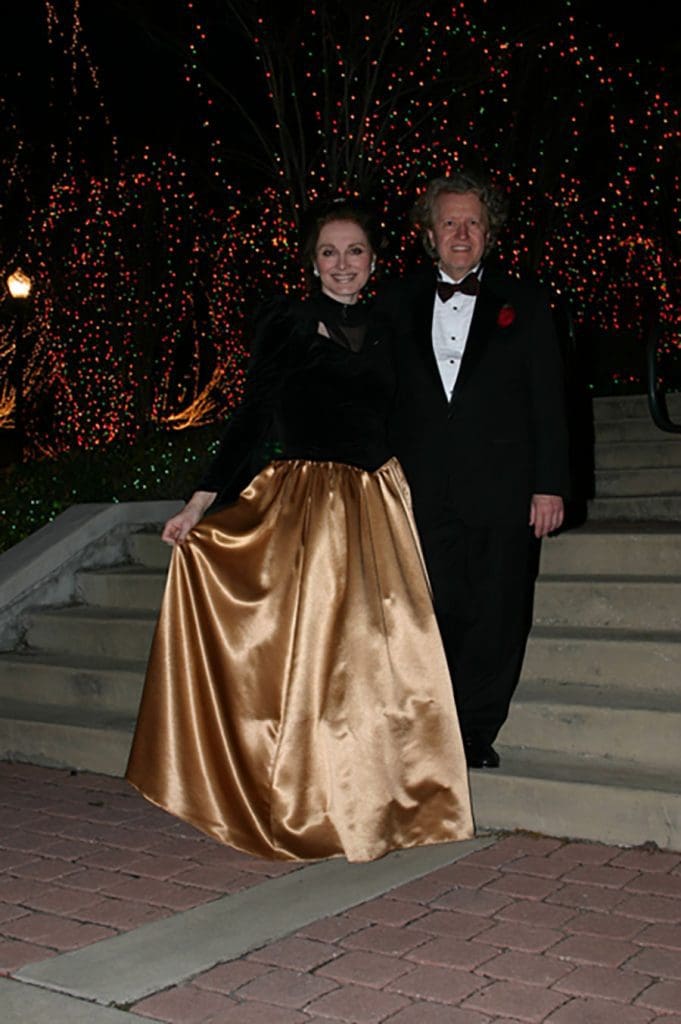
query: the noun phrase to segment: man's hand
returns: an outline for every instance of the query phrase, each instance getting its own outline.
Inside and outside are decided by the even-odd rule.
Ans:
[[[534,527],[534,533],[537,538],[541,538],[557,530],[562,524],[564,516],[564,505],[563,500],[559,495],[539,494],[533,494],[531,502],[529,525]]]

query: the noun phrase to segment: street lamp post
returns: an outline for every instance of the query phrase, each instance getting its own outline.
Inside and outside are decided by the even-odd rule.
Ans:
[[[30,295],[33,283],[31,278],[23,272],[22,268],[17,268],[13,273],[8,276],[6,283],[10,294],[13,299],[27,299]]]
[[[16,315],[15,332],[15,347],[13,365],[14,386],[15,390],[14,421],[18,450],[18,460],[22,462],[23,454],[25,428],[24,405],[24,382],[25,364],[23,346],[23,338],[29,299],[33,288],[33,280],[19,267],[7,277],[6,283]]]

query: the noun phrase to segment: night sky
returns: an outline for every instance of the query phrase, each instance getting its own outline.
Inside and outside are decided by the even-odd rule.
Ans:
[[[111,126],[125,152],[146,145],[173,149],[187,157],[198,156],[202,142],[195,91],[184,80],[189,25],[186,0],[80,0],[81,37],[91,55],[101,83],[101,95]],[[70,132],[73,101],[67,86],[68,64],[55,58],[57,48],[48,46],[45,0],[25,0],[5,13],[0,41],[1,92],[25,137],[33,143]],[[580,0],[526,0],[521,4],[507,0],[480,1],[478,8],[492,27],[497,19],[522,32],[534,25],[550,24],[557,14],[572,10],[579,21],[616,33],[631,56],[666,62],[672,70],[665,78],[678,97],[681,50],[679,20],[673,17],[673,5],[661,0],[647,0],[645,9]],[[234,91],[257,118],[269,119],[259,70],[223,0],[195,0],[194,11],[199,13],[209,32],[206,53],[209,69],[227,89]],[[225,100],[218,108],[220,117],[237,144],[248,145],[248,132]],[[307,9],[309,3],[257,3],[258,11]],[[91,83],[80,81],[78,105],[85,108],[96,103]],[[73,0],[50,0],[51,5],[66,24]],[[101,143],[95,116],[88,127],[96,149]],[[439,3],[432,7],[445,10],[448,5]]]

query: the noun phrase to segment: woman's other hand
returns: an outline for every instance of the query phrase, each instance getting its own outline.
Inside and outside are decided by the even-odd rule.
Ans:
[[[171,545],[183,543],[189,533],[197,524],[205,512],[215,499],[217,492],[197,491],[181,511],[167,521],[161,535],[162,540]]]

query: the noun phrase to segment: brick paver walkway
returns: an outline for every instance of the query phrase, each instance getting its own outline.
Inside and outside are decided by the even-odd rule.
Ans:
[[[177,1024],[380,1024],[488,1024],[515,1021],[555,1024],[681,1024],[681,855],[647,848],[628,849],[519,834],[500,837],[487,848],[338,916],[325,918],[285,938],[126,1007],[141,1017]],[[0,765],[3,830],[0,845],[0,958],[5,975],[27,962],[88,944],[143,923],[244,888],[291,867],[256,861],[222,848],[146,804],[119,780],[20,766]]]
[[[0,974],[6,974],[26,964],[62,952],[78,948],[258,884],[264,879],[296,870],[299,865],[258,860],[222,846],[149,804],[124,780],[85,773],[79,774],[27,765],[0,763]]]
[[[395,1024],[476,1024],[513,1020],[559,1024],[681,1024],[681,856],[647,849],[622,850],[612,847],[519,835],[499,839],[493,846],[345,914],[319,922],[284,940],[194,978],[191,983],[138,1002],[134,1012],[159,1020],[184,1024],[204,1022],[303,1024],[312,1021],[388,1022]]]

